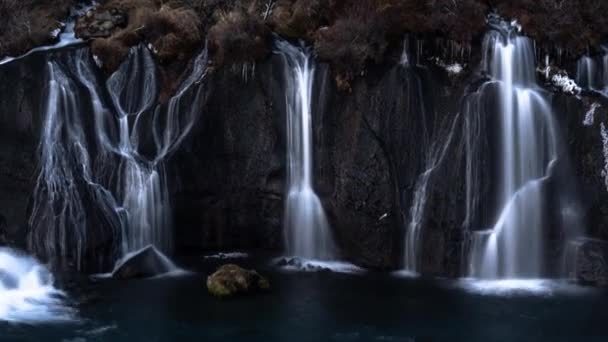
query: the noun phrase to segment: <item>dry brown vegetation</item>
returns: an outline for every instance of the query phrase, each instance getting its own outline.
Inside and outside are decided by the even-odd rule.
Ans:
[[[493,10],[508,18],[517,19],[522,25],[525,33],[543,44],[558,47],[573,54],[579,54],[606,41],[608,36],[608,1],[604,0],[174,0],[106,0],[98,10],[114,9],[128,15],[128,24],[115,27],[109,37],[97,39],[92,43],[94,52],[103,58],[105,70],[113,71],[126,55],[129,47],[143,42],[152,44],[162,64],[183,63],[208,39],[212,62],[217,65],[256,61],[267,57],[272,49],[272,31],[288,38],[303,39],[313,45],[318,58],[330,63],[339,81],[347,90],[349,81],[362,72],[371,64],[382,62],[390,50],[400,44],[405,33],[438,37],[466,44],[478,42],[486,29],[485,16]],[[71,0],[54,1],[52,5],[43,0],[0,0],[0,17],[7,18],[0,23],[0,55],[9,51],[22,51],[49,39],[48,34],[61,7],[64,11]],[[272,11],[267,11],[267,5],[272,5]]]
[[[60,27],[62,21],[68,16],[69,12],[70,0],[58,0],[53,2],[38,0],[0,0],[0,57],[8,55],[17,55],[23,53],[36,46],[50,43],[53,39],[50,33],[54,30]]]
[[[194,10],[183,6],[177,2],[169,2],[164,4],[156,0],[111,0],[95,10],[99,12],[111,10],[116,10],[127,15],[128,22],[125,28],[116,28],[109,37],[95,39],[92,44],[93,53],[101,58],[105,70],[110,73],[117,68],[127,55],[129,48],[140,43],[150,44],[155,51],[158,59],[162,64],[179,63],[186,63],[195,51],[202,45],[203,39],[200,18]]]
[[[264,58],[270,53],[272,40],[271,32],[255,14],[255,7],[251,8],[236,7],[228,12],[220,12],[215,24],[209,28],[208,39],[210,52],[216,65],[229,64],[255,61]]]
[[[501,14],[507,17],[517,19],[523,26],[525,33],[541,43],[555,45],[574,54],[584,53],[589,48],[594,48],[606,41],[608,34],[608,1],[600,0],[493,0],[493,4]]]

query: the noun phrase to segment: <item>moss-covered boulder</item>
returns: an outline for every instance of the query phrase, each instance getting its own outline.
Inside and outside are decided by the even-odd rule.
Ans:
[[[249,294],[270,289],[270,284],[268,280],[260,275],[255,270],[246,270],[234,264],[227,264],[222,266],[214,273],[207,278],[207,287],[210,294],[220,298],[230,297],[239,294]]]

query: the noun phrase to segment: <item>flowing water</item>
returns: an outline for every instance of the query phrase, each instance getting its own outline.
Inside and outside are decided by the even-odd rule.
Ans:
[[[194,60],[192,71],[165,106],[156,104],[158,94],[155,63],[149,50],[141,46],[132,49],[128,58],[104,85],[97,76],[96,67],[87,49],[76,49],[49,60],[47,67],[48,78],[47,103],[40,147],[40,172],[34,194],[34,203],[30,219],[29,247],[40,255],[59,263],[76,263],[76,268],[81,270],[85,248],[96,239],[111,239],[116,249],[115,256],[119,257],[152,245],[164,252],[170,252],[172,244],[171,215],[165,169],[166,159],[189,133],[199,114],[204,93],[201,83],[206,71],[207,53],[205,48]],[[105,228],[103,236],[88,237],[87,226],[98,224]]]
[[[65,294],[54,287],[54,280],[52,275],[47,269],[32,258],[6,248],[0,248],[0,321],[6,321],[16,323],[65,322],[74,320],[74,311],[65,304]]]
[[[577,61],[576,70],[576,78],[577,85],[586,90],[593,90],[602,93],[606,96],[608,96],[608,46],[603,46],[601,54],[593,56],[587,55],[583,56]]]
[[[482,278],[530,278],[541,277],[543,270],[543,228],[546,224],[543,213],[546,209],[544,187],[551,174],[557,158],[556,130],[550,106],[535,81],[535,62],[533,44],[529,39],[518,35],[512,25],[502,22],[484,38],[484,66],[486,71],[492,78],[491,82],[498,88],[499,102],[495,112],[499,117],[499,134],[498,197],[500,212],[492,228],[488,230],[474,233],[472,246],[470,275]]]
[[[309,259],[330,259],[334,257],[334,247],[327,219],[321,202],[313,188],[313,170],[312,95],[315,70],[314,62],[309,49],[293,45],[283,40],[277,39],[276,44],[276,53],[282,56],[284,64],[287,123],[287,144],[288,186],[285,207],[285,225],[288,254]]]
[[[430,186],[430,182],[436,169],[442,164],[453,138],[459,119],[459,115],[456,115],[453,119],[452,123],[441,128],[433,142],[427,151],[424,165],[425,171],[420,174],[416,182],[414,189],[412,203],[409,213],[409,221],[407,225],[404,251],[405,249],[404,269],[410,272],[417,273],[421,256],[421,237],[424,221],[428,197],[431,191]]]

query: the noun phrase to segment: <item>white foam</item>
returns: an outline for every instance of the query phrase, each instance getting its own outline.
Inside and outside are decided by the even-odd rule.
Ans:
[[[6,248],[0,248],[0,270],[5,280],[0,282],[0,320],[17,323],[65,322],[75,320],[75,311],[64,304],[66,297],[65,293],[53,287],[54,280],[51,273],[34,259],[28,256],[21,255],[14,251]]]
[[[401,270],[392,272],[391,274],[394,276],[401,278],[418,278],[420,275],[416,272],[408,270],[403,269]]]
[[[240,252],[232,252],[224,253],[220,252],[220,253],[209,255],[204,256],[204,259],[218,259],[222,260],[227,259],[240,259],[247,258],[250,256],[246,253]]]
[[[312,272],[329,271],[337,273],[356,274],[365,273],[365,270],[351,263],[340,261],[330,261],[306,259],[295,257],[282,257],[274,260],[273,263],[283,270],[293,272]],[[285,265],[278,265],[281,263],[288,263]]]
[[[458,280],[457,285],[468,292],[484,295],[501,296],[533,295],[536,296],[550,296],[559,293],[575,294],[584,292],[593,291],[593,289],[580,286],[572,283],[567,280],[553,279],[509,279],[483,280],[468,278]]]

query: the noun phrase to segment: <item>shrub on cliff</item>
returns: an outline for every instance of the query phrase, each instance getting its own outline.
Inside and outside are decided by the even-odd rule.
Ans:
[[[291,38],[302,38],[308,40],[312,40],[316,31],[321,27],[329,25],[334,19],[335,9],[332,5],[334,1],[314,0],[279,0],[274,3],[271,11],[269,11],[270,15],[267,19],[270,26],[274,31],[283,36]]]
[[[504,16],[510,18],[517,19],[524,29],[525,33],[540,43],[548,43],[555,45],[575,54],[584,53],[589,47],[598,46],[608,37],[608,19],[605,14],[608,13],[608,1],[602,0],[571,0],[567,1],[557,0],[493,0],[492,5]]]
[[[256,61],[264,58],[270,54],[272,41],[271,31],[261,20],[259,16],[254,12],[257,8],[248,8],[237,7],[228,12],[219,12],[216,23],[210,28],[208,33],[209,49],[213,62],[217,65]]]
[[[97,8],[96,12],[108,11],[124,13],[128,20],[127,26],[122,28],[117,26],[106,37],[95,40],[92,44],[93,53],[101,59],[104,69],[108,72],[114,71],[126,57],[129,48],[140,43],[149,44],[162,64],[168,64],[176,62],[183,63],[189,60],[195,50],[201,46],[203,41],[199,16],[192,9],[183,7],[174,7],[169,3],[161,6],[159,1],[153,0],[113,0]]]

